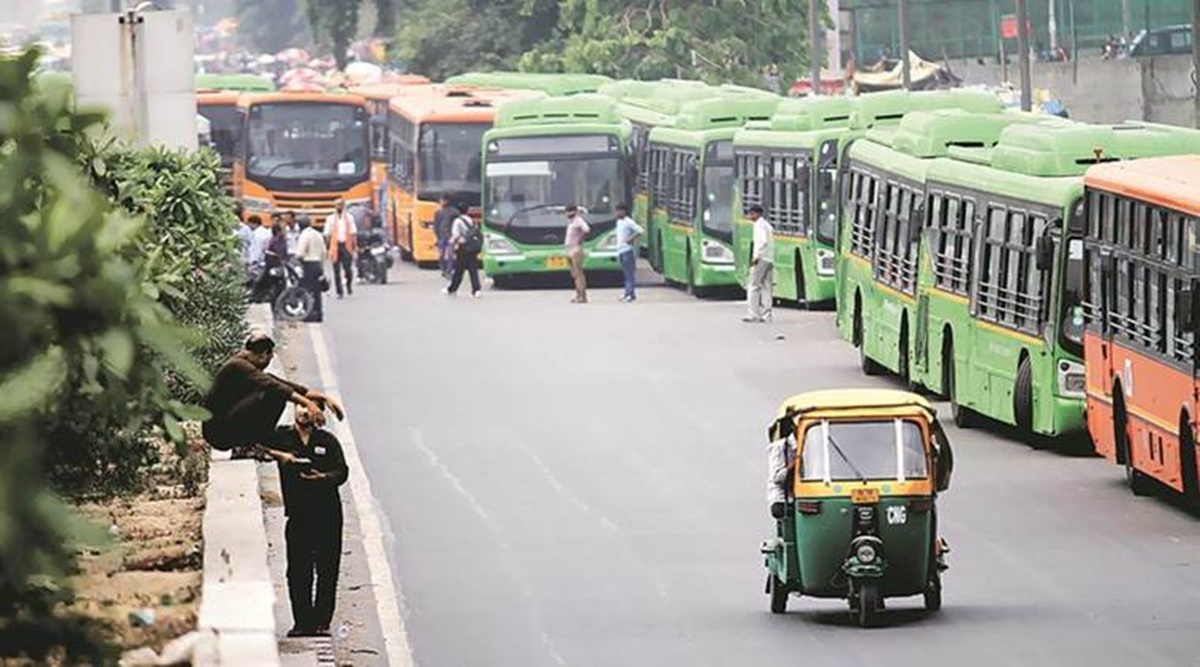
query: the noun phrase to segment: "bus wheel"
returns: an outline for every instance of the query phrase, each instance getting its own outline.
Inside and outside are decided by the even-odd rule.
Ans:
[[[1128,428],[1128,420],[1123,399],[1123,391],[1119,384],[1114,386],[1114,395],[1118,396],[1114,406],[1114,437],[1119,459],[1123,461],[1126,482],[1132,493],[1136,496],[1146,496],[1151,492],[1150,478],[1135,468]]]
[[[879,375],[881,369],[877,363],[868,356],[865,349],[865,337],[863,329],[863,323],[861,307],[861,300],[856,296],[855,308],[853,317],[854,329],[853,338],[858,348],[860,359],[860,367],[863,374],[869,376]]]
[[[1192,504],[1200,500],[1200,491],[1198,482],[1196,448],[1195,438],[1191,426],[1190,421],[1185,413],[1180,420],[1179,433],[1180,461],[1183,491],[1185,499]]]
[[[1032,371],[1028,356],[1022,358],[1018,368],[1013,397],[1014,418],[1017,428],[1026,433],[1031,433],[1033,428]]]
[[[802,308],[809,309],[809,304],[806,295],[806,286],[803,269],[803,261],[798,251],[795,258],[795,272],[796,302]]]
[[[973,415],[969,409],[961,405],[958,399],[956,369],[953,342],[946,344],[942,359],[943,389],[947,399],[950,403],[952,417],[956,426],[963,429],[971,428],[973,424]]]

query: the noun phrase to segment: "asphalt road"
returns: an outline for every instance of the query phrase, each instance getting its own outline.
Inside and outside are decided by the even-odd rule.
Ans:
[[[943,611],[930,617],[917,599],[889,600],[883,628],[863,631],[852,624],[843,602],[793,598],[786,617],[769,614],[759,542],[772,531],[764,496],[765,426],[784,396],[815,388],[888,385],[888,380],[860,376],[854,350],[837,337],[831,314],[777,309],[773,325],[743,325],[741,303],[697,301],[667,286],[646,288],[636,304],[619,303],[617,290],[593,291],[590,305],[570,305],[568,290],[485,291],[483,299],[446,298],[435,275],[402,266],[387,286],[361,286],[351,299],[327,305],[327,329],[364,463],[396,540],[392,561],[403,596],[406,626],[418,665],[690,665],[939,665],[1177,665],[1200,663],[1200,520],[1160,498],[1135,498],[1124,488],[1120,471],[1102,460],[1033,448],[992,430],[949,431],[956,452],[956,475],[939,508],[942,531],[952,545]]]

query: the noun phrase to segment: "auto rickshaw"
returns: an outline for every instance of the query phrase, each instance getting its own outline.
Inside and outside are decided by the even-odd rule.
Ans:
[[[952,467],[952,452],[932,406],[919,395],[896,390],[828,390],[801,394],[786,400],[769,428],[769,441],[795,443],[788,461],[784,503],[775,503],[776,536],[762,543],[768,574],[766,587],[772,613],[785,614],[789,595],[846,599],[862,628],[874,626],[885,598],[923,595],[925,608],[932,612],[941,608],[944,544],[937,533],[936,495],[948,488]]]

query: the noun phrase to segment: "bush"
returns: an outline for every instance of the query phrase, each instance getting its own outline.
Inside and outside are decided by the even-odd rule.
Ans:
[[[136,244],[130,247],[143,262],[144,278],[153,284],[161,303],[182,323],[202,336],[190,350],[205,368],[216,368],[246,339],[244,280],[233,233],[236,218],[219,175],[220,159],[210,151],[189,153],[159,149],[137,150],[109,146],[98,148],[82,162],[96,183],[125,211],[142,217],[146,222]],[[201,399],[203,387],[173,377],[173,395],[178,401],[196,403]]]
[[[70,619],[52,619],[50,609],[64,593],[53,583],[71,566],[64,526],[71,515],[47,484],[47,460],[79,444],[72,438],[95,439],[98,446],[123,440],[112,434],[137,434],[154,425],[183,439],[179,421],[198,414],[170,396],[168,370],[199,386],[206,376],[184,346],[185,334],[161,303],[134,248],[143,230],[136,218],[113,210],[106,197],[90,185],[78,167],[80,139],[102,119],[95,115],[72,113],[64,96],[36,95],[30,80],[38,54],[33,50],[14,60],[0,60],[0,233],[0,329],[5,335],[0,349],[0,487],[0,654],[24,654],[36,660],[53,646],[64,647],[72,656],[100,655],[91,649],[89,634]],[[113,461],[118,455],[100,450],[94,460]]]

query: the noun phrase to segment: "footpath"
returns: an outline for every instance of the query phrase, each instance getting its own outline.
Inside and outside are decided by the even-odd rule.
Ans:
[[[286,561],[283,536],[284,518],[277,465],[249,460],[231,460],[228,453],[213,451],[203,524],[204,572],[199,627],[216,639],[196,655],[195,664],[206,666],[305,667],[319,665],[390,666],[405,667],[412,664],[386,558],[388,538],[380,533],[381,519],[372,511],[369,498],[359,498],[369,487],[356,453],[347,452],[351,480],[341,490],[345,520],[337,605],[330,638],[286,638],[292,619],[286,584]],[[323,335],[320,325],[281,325],[277,327],[268,308],[255,305],[250,312],[251,329],[271,334],[279,344],[275,361],[269,371],[312,387],[331,389],[322,382],[322,367],[312,339]],[[345,443],[348,424],[330,425]],[[365,477],[358,481],[358,495],[350,491],[356,475]],[[282,420],[291,421],[290,409]]]

